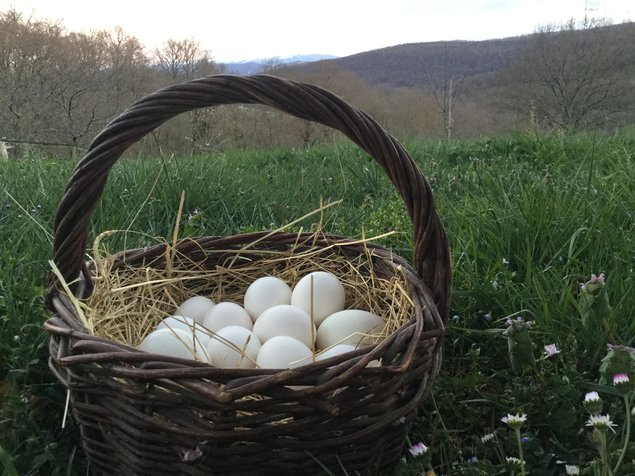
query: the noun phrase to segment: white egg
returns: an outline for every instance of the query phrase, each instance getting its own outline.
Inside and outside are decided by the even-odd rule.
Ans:
[[[313,313],[313,320],[318,327],[326,317],[345,308],[345,289],[337,277],[331,273],[320,271],[309,273],[300,279],[292,291],[291,304],[299,307],[305,310],[309,314]]]
[[[179,316],[169,316],[160,321],[156,328],[157,329],[179,329],[184,330],[192,335],[195,335],[198,340],[202,345],[205,348],[209,340],[209,331],[189,317]]]
[[[164,328],[153,331],[145,337],[139,346],[139,349],[147,352],[200,361],[210,363],[206,352],[199,341],[194,341],[192,334],[182,329],[173,329]]]
[[[212,365],[223,368],[244,368],[242,369],[254,368],[258,353],[261,348],[261,343],[254,333],[244,327],[231,325],[221,329],[210,339],[207,349],[210,359]]]
[[[263,344],[273,337],[282,335],[292,337],[298,340],[311,349],[316,333],[316,327],[311,322],[310,316],[302,309],[291,305],[278,305],[265,310],[258,318],[254,324],[253,331],[258,337]]]
[[[288,336],[275,336],[268,340],[263,344],[257,357],[257,365],[261,368],[293,368],[312,363],[312,351],[303,343],[298,340]]]
[[[282,279],[272,276],[267,276],[255,280],[247,289],[244,298],[244,306],[254,322],[260,314],[267,309],[276,305],[286,304],[290,304],[292,291],[290,287]]]
[[[202,326],[196,325],[192,332],[193,335],[202,346],[205,350],[207,346],[211,337],[211,333],[206,329]]]
[[[202,324],[206,312],[215,305],[214,301],[204,296],[193,296],[182,303],[175,311],[175,315],[180,315],[188,317],[192,319],[199,324]]]
[[[345,344],[338,344],[334,346],[323,351],[316,355],[316,361],[324,360],[356,349],[355,345]]]
[[[324,360],[356,349],[357,347],[353,345],[347,344],[338,344],[325,350],[316,355],[316,361]],[[367,367],[376,367],[380,366],[379,360],[371,360],[367,365]]]
[[[385,326],[385,322],[378,316],[367,311],[351,309],[337,312],[327,317],[318,328],[317,343],[318,348],[324,349],[332,346],[336,344],[367,345],[371,343],[363,334],[379,334]]]
[[[155,329],[167,328],[171,328],[182,329],[187,331],[191,331],[195,324],[194,320],[188,317],[178,315],[173,316],[169,316],[165,317],[162,321],[158,323]]]
[[[244,308],[238,304],[231,302],[221,302],[217,304],[206,313],[203,320],[203,326],[212,332],[216,332],[225,327],[237,325],[250,330],[254,326],[250,316]]]

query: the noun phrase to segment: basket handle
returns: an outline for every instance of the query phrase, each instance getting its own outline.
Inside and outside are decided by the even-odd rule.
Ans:
[[[450,297],[451,277],[448,240],[435,208],[431,189],[412,159],[400,143],[367,114],[353,107],[332,93],[317,86],[266,75],[247,76],[216,75],[170,86],[138,100],[105,128],[93,141],[84,157],[78,164],[68,184],[57,211],[54,224],[54,261],[67,283],[73,283],[82,274],[91,286],[93,281],[85,270],[85,255],[90,220],[104,188],[110,169],[127,148],[151,131],[178,114],[192,110],[212,106],[237,103],[266,105],[297,117],[322,124],[338,130],[374,158],[382,167],[403,199],[413,225],[415,266],[424,283],[433,291],[435,303],[443,320],[447,317]],[[52,274],[48,296],[60,285]],[[70,288],[76,292],[77,285]]]

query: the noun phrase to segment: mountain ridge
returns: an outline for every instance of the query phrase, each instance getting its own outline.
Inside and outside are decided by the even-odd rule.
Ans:
[[[239,61],[221,63],[226,69],[228,73],[245,75],[256,74],[260,72],[264,69],[273,64],[292,65],[319,61],[324,60],[337,59],[337,56],[328,54],[300,54],[287,57],[281,57],[277,56],[266,58],[261,58]]]
[[[289,70],[296,74],[309,76],[322,70],[335,70],[352,72],[371,85],[383,88],[413,88],[434,89],[447,82],[450,77],[456,80],[489,78],[504,72],[521,59],[535,34],[480,40],[457,40],[405,43],[362,52],[346,56],[298,62],[276,62],[275,66],[284,66]],[[626,22],[602,27],[609,30],[613,44],[618,43],[622,37],[631,35],[635,22]],[[262,64],[246,68],[236,74],[254,74],[262,71]]]

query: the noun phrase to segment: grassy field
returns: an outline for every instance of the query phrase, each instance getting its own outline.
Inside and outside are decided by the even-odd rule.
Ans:
[[[409,438],[413,444],[422,440],[429,449],[419,457],[406,454],[397,474],[416,475],[433,468],[439,474],[576,474],[565,465],[580,465],[582,474],[634,474],[635,447],[630,432],[631,382],[612,385],[614,373],[626,373],[635,382],[635,358],[627,349],[616,346],[606,360],[607,344],[635,346],[635,130],[612,137],[581,136],[532,138],[522,135],[446,144],[415,141],[405,143],[433,187],[439,211],[450,237],[454,274],[454,297],[446,341],[444,369]],[[278,227],[317,208],[321,201],[345,200],[325,213],[327,231],[352,236],[380,234],[393,229],[399,232],[382,242],[406,258],[411,255],[411,229],[405,210],[381,170],[358,149],[346,144],[299,150],[242,151],[184,159],[160,158],[129,159],[116,164],[92,223],[93,235],[110,229],[132,230],[109,243],[115,251],[171,237],[181,191],[186,190],[183,224],[185,233],[195,235],[227,234]],[[73,426],[61,429],[65,393],[46,367],[48,338],[41,326],[49,314],[42,301],[50,260],[52,219],[74,163],[35,158],[25,161],[0,163],[0,458],[5,474],[86,474],[86,464]],[[582,400],[590,391],[597,391],[615,428],[590,419]],[[500,421],[507,414],[519,414],[518,428]],[[299,225],[310,229],[316,220],[312,217]],[[582,288],[593,274],[606,274]],[[196,220],[186,220],[196,211]]]

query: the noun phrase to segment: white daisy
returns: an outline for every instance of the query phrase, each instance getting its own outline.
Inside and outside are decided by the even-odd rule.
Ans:
[[[509,414],[501,419],[502,422],[506,424],[512,428],[520,428],[527,419],[527,415],[524,413],[521,415],[517,413],[516,415]]]

